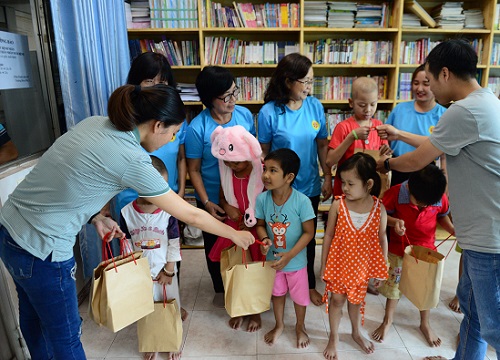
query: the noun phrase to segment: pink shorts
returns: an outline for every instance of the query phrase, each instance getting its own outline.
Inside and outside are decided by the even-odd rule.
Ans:
[[[309,287],[307,272],[307,267],[305,267],[300,270],[290,272],[276,271],[276,275],[272,295],[275,296],[285,296],[289,291],[292,301],[295,303],[302,306],[306,306],[310,304]]]

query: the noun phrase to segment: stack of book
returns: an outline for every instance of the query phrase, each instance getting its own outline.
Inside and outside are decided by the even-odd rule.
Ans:
[[[390,11],[387,3],[378,4],[374,4],[356,3],[357,10],[355,20],[355,28],[362,27],[389,27]]]
[[[127,23],[127,28],[131,29],[150,28],[150,9],[148,0],[139,1],[132,0],[129,4],[125,2],[125,8]]]
[[[196,87],[195,84],[189,83],[178,83],[177,86],[181,99],[185,102],[194,101],[200,101],[200,98]]]
[[[350,28],[354,27],[355,14],[357,10],[356,4],[351,2],[329,2],[328,19],[328,28]]]
[[[409,14],[405,13],[404,15],[403,13],[402,27],[405,28],[419,28],[423,27],[425,28],[427,26],[422,26],[420,18],[417,15],[413,14]]]
[[[326,27],[327,21],[328,3],[325,1],[308,1],[304,3],[304,26],[311,27]]]
[[[149,0],[149,5],[151,12],[151,28],[198,28],[198,15],[197,0]]]
[[[482,11],[479,9],[471,9],[469,10],[464,10],[463,13],[465,16],[465,28],[474,29],[483,29],[484,27],[484,17]]]
[[[445,29],[463,29],[465,24],[465,16],[463,13],[463,2],[445,2],[435,7],[431,12],[432,16],[436,22],[438,27]]]

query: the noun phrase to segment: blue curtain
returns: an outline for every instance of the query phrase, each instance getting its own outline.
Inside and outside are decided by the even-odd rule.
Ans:
[[[51,0],[50,4],[52,13],[59,72],[66,119],[68,129],[87,117],[94,115],[107,115],[107,106],[108,98],[115,89],[125,83],[130,65],[130,59],[127,36],[124,0]],[[91,277],[93,270],[101,260],[101,242],[92,225],[85,225],[79,235],[79,240],[83,264],[83,272],[85,277]]]

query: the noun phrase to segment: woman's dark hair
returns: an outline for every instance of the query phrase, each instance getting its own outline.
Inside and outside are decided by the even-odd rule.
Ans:
[[[235,80],[232,74],[228,69],[218,66],[206,66],[198,75],[196,81],[196,87],[200,97],[201,101],[206,108],[211,109],[213,108],[213,102],[214,98],[219,97],[232,87]]]
[[[177,84],[173,76],[172,70],[166,57],[160,53],[146,52],[137,56],[133,61],[127,77],[127,84],[140,85],[142,81],[149,79],[153,79],[160,73],[160,81],[166,81],[169,86],[176,88]]]
[[[312,67],[312,63],[310,59],[298,53],[292,53],[282,58],[277,65],[277,66],[272,75],[264,96],[264,102],[267,103],[274,100],[276,106],[284,113],[285,111],[285,105],[290,101],[290,89],[288,85],[291,82],[304,78]]]
[[[377,165],[375,159],[371,156],[364,153],[360,152],[354,154],[340,165],[337,171],[341,176],[342,172],[343,172],[355,169],[359,177],[365,185],[371,178],[375,182],[370,192],[370,194],[378,197],[380,195],[381,187],[381,179],[379,175],[376,170]]]
[[[418,73],[422,72],[423,70],[425,73],[425,64],[421,64],[423,65],[420,65],[416,68],[412,74],[411,82],[412,84],[415,79]]]
[[[446,189],[447,181],[443,171],[433,164],[429,164],[421,170],[411,173],[408,180],[408,188],[411,195],[419,202],[427,206],[438,203],[441,199]]]
[[[176,89],[170,86],[159,84],[152,87],[142,88],[137,85],[124,85],[115,90],[110,97],[108,103],[108,116],[117,129],[121,131],[130,131],[141,124],[153,120],[161,121],[165,127],[181,124],[185,118],[185,114],[184,105]]]
[[[442,42],[432,49],[426,59],[426,63],[428,66],[429,72],[437,79],[441,70],[445,67],[458,78],[466,81],[475,78],[477,74],[477,69],[478,57],[473,47],[466,41],[462,39],[451,39],[446,41]]]

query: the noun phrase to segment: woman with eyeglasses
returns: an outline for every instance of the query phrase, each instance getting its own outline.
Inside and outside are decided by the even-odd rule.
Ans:
[[[247,108],[235,104],[240,92],[235,83],[233,75],[225,68],[218,66],[207,66],[197,75],[196,86],[201,100],[206,109],[192,120],[187,130],[185,143],[187,163],[190,179],[195,189],[195,195],[198,207],[204,209],[219,221],[223,221],[226,215],[219,203],[220,179],[218,160],[211,154],[211,134],[217,126],[228,127],[238,125],[242,126],[255,136],[255,127],[252,114]],[[224,289],[220,272],[220,262],[213,262],[208,256],[218,237],[203,231],[204,246],[207,264],[212,281],[215,293],[213,301],[214,306],[224,308]]]
[[[265,104],[261,109],[258,116],[258,139],[261,144],[264,157],[270,152],[280,148],[288,148],[294,150],[299,156],[301,160],[301,167],[292,186],[309,197],[317,216],[319,203],[321,193],[326,201],[332,194],[332,184],[331,169],[326,166],[326,156],[328,147],[327,132],[323,107],[319,100],[311,95],[314,79],[312,63],[308,58],[297,53],[292,53],[282,58],[273,73],[269,84],[266,90],[264,100]],[[314,272],[314,263],[316,242],[314,236],[307,246],[308,272],[308,278],[311,301],[318,306],[322,304],[322,296],[316,289],[316,282]],[[318,158],[325,177],[322,187],[320,180],[318,164]],[[316,216],[314,225],[316,233],[317,221]]]

